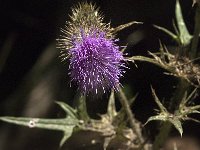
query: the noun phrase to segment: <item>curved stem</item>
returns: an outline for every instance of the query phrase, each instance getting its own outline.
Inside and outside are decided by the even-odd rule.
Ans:
[[[123,92],[121,88],[119,90],[119,99],[122,105],[122,106],[126,113],[128,117],[129,121],[130,124],[133,131],[136,135],[137,136],[139,145],[143,145],[144,141],[144,139],[143,139],[140,127],[136,119],[135,118],[135,117],[131,110],[128,100]],[[143,149],[142,147],[141,149]]]

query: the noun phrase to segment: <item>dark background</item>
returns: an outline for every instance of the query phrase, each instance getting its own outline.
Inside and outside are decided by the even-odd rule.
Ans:
[[[59,36],[60,32],[60,28],[64,26],[70,12],[70,7],[77,4],[78,0],[16,0],[2,0],[0,3],[0,95],[0,116],[19,116],[30,117],[53,118],[63,117],[64,112],[53,102],[57,100],[64,101],[72,105],[76,89],[75,85],[70,86],[70,80],[68,76],[68,62],[64,63],[60,63],[59,51],[56,47],[56,40]],[[153,23],[167,28],[173,31],[172,22],[174,15],[175,0],[170,0],[166,1],[160,0],[99,0],[93,1],[99,6],[105,17],[105,22],[111,22],[112,28],[131,21],[141,21],[145,24],[130,27],[120,32],[117,37],[120,39],[120,45],[126,45],[128,42],[128,47],[126,51],[127,55],[147,55],[147,51],[156,52],[159,48],[159,39],[168,46],[174,48],[175,44],[169,37],[152,27]],[[166,103],[168,98],[172,95],[176,81],[174,77],[163,75],[163,70],[146,63],[137,63],[138,69],[133,64],[129,64],[129,68],[121,81],[129,95],[132,95],[138,91],[139,95],[133,107],[133,111],[136,115],[137,119],[144,123],[150,116],[154,114],[156,106],[151,96],[150,85],[154,87],[159,97],[165,97]],[[32,150],[45,150],[43,149],[53,150],[57,149],[62,135],[61,133],[57,132],[39,129],[29,129],[27,128],[0,122],[0,150],[23,150],[27,149]],[[185,20],[189,31],[193,32],[194,16],[194,11],[191,0],[180,0]],[[97,113],[104,113],[108,95],[106,95],[101,98],[88,101],[88,111],[93,117]],[[189,122],[184,125],[185,135],[199,137],[198,124]],[[146,125],[146,133],[152,140],[157,132],[156,122]],[[178,134],[175,130],[174,135]]]

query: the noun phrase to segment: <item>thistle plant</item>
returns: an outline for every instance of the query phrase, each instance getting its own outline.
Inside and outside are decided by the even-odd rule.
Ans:
[[[174,23],[175,34],[167,29],[159,26],[158,25],[154,25],[155,28],[164,32],[170,36],[173,40],[177,42],[177,47],[178,51],[172,55],[169,51],[164,45],[160,44],[160,51],[156,54],[149,52],[151,57],[139,56],[134,56],[126,60],[135,62],[136,61],[143,61],[151,63],[162,68],[166,70],[165,74],[172,75],[178,77],[179,81],[176,90],[170,100],[172,104],[168,107],[169,111],[164,107],[155,93],[154,89],[152,89],[153,96],[156,102],[160,109],[158,115],[150,117],[147,122],[154,120],[159,120],[164,122],[160,129],[160,133],[156,137],[152,147],[153,150],[159,150],[162,146],[168,137],[172,127],[172,124],[178,131],[182,137],[183,132],[182,125],[182,121],[189,119],[192,120],[197,120],[187,117],[193,113],[199,113],[199,105],[194,106],[188,106],[190,100],[190,105],[192,100],[194,99],[193,95],[197,92],[196,90],[190,91],[194,88],[199,88],[199,64],[194,62],[199,59],[198,58],[197,52],[198,48],[198,41],[200,33],[200,19],[199,21],[200,15],[199,11],[200,9],[200,5],[198,1],[193,1],[196,6],[195,26],[194,35],[190,35],[183,19],[181,7],[178,0],[177,0],[175,9],[176,21],[177,24]],[[192,93],[188,97],[187,93]],[[175,146],[174,149],[178,149]],[[191,46],[189,49],[189,44]],[[169,114],[169,112],[174,112]]]
[[[178,51],[175,52],[169,49],[164,43],[160,42],[160,48],[157,53],[148,52],[149,56],[124,56],[123,51],[126,49],[119,45],[119,41],[116,37],[117,32],[134,24],[143,24],[140,22],[133,21],[113,28],[110,23],[105,23],[103,16],[98,7],[91,3],[84,2],[72,7],[69,19],[66,23],[65,27],[61,29],[61,34],[57,41],[57,46],[60,51],[60,56],[63,61],[69,61],[68,74],[73,84],[77,85],[77,105],[73,107],[61,101],[55,101],[65,112],[66,116],[63,118],[48,119],[40,118],[12,117],[9,116],[0,117],[0,120],[14,124],[26,126],[30,128],[39,128],[62,131],[63,137],[60,142],[60,148],[68,139],[72,137],[74,133],[85,131],[96,133],[102,138],[100,149],[147,150],[160,150],[168,137],[173,127],[177,130],[181,137],[184,136],[183,123],[185,120],[199,121],[191,117],[191,114],[200,114],[200,105],[196,105],[193,101],[196,97],[200,86],[200,66],[198,63],[198,43],[200,32],[200,3],[196,0],[193,1],[196,11],[194,32],[193,35],[189,33],[184,21],[180,4],[177,0],[175,8],[175,20],[174,27],[175,33],[165,28],[158,25],[152,25],[157,29],[165,33],[169,36],[176,42]],[[148,116],[146,123],[142,124],[133,113],[131,107],[137,99],[137,93],[131,98],[127,98],[126,93],[120,83],[120,79],[123,75],[128,67],[128,63],[132,63],[136,64],[139,61],[150,63],[164,69],[163,76],[169,75],[177,79],[176,89],[169,100],[170,106],[165,104],[164,98],[157,96],[155,88],[150,86],[152,92],[152,96],[159,109],[156,114],[152,116]],[[108,101],[107,110],[105,114],[98,115],[100,119],[92,118],[88,113],[86,100],[92,97],[103,97],[105,94],[110,94]],[[143,134],[147,123],[151,122],[156,121],[162,122],[159,133],[153,138]],[[94,138],[88,143],[84,145],[95,145],[98,139]],[[121,107],[117,110],[115,102],[118,101],[121,103]],[[176,146],[174,149],[178,149]]]
[[[103,23],[103,18],[100,14],[97,8],[91,4],[83,3],[78,6],[72,9],[72,14],[70,17],[71,21],[67,22],[65,29],[62,29],[63,35],[58,41],[61,49],[61,56],[63,60],[70,58],[70,63],[69,68],[72,81],[76,82],[81,93],[86,94],[90,93],[94,94],[103,93],[112,88],[118,90],[119,84],[119,79],[122,75],[123,60],[123,56],[119,49],[120,47],[116,45],[116,40],[113,34],[111,29],[110,24]]]

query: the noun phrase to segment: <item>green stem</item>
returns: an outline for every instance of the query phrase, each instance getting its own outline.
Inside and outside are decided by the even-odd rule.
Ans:
[[[120,88],[119,92],[118,96],[119,94],[119,99],[128,117],[129,121],[130,124],[133,131],[136,135],[137,136],[139,145],[143,145],[144,141],[144,140],[141,133],[140,126],[138,126],[138,122],[136,120],[134,115],[131,110],[128,100],[125,95],[121,88]],[[143,149],[142,147],[141,149]]]
[[[197,4],[197,5],[195,17],[195,25],[193,37],[192,41],[191,50],[191,58],[195,58],[197,54],[198,44],[200,33],[200,3]]]
[[[165,124],[164,122],[162,126],[161,126],[159,134],[157,135],[155,140],[153,144],[153,148],[151,149],[156,150],[160,150],[160,148],[164,143],[166,140],[167,139],[172,127],[172,124],[169,122],[165,122]]]

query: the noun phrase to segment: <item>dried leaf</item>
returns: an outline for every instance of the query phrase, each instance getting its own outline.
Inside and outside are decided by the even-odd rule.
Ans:
[[[128,27],[133,25],[134,24],[143,24],[143,22],[142,22],[133,21],[125,24],[124,24],[112,29],[113,31],[113,33],[115,33],[124,29]]]

